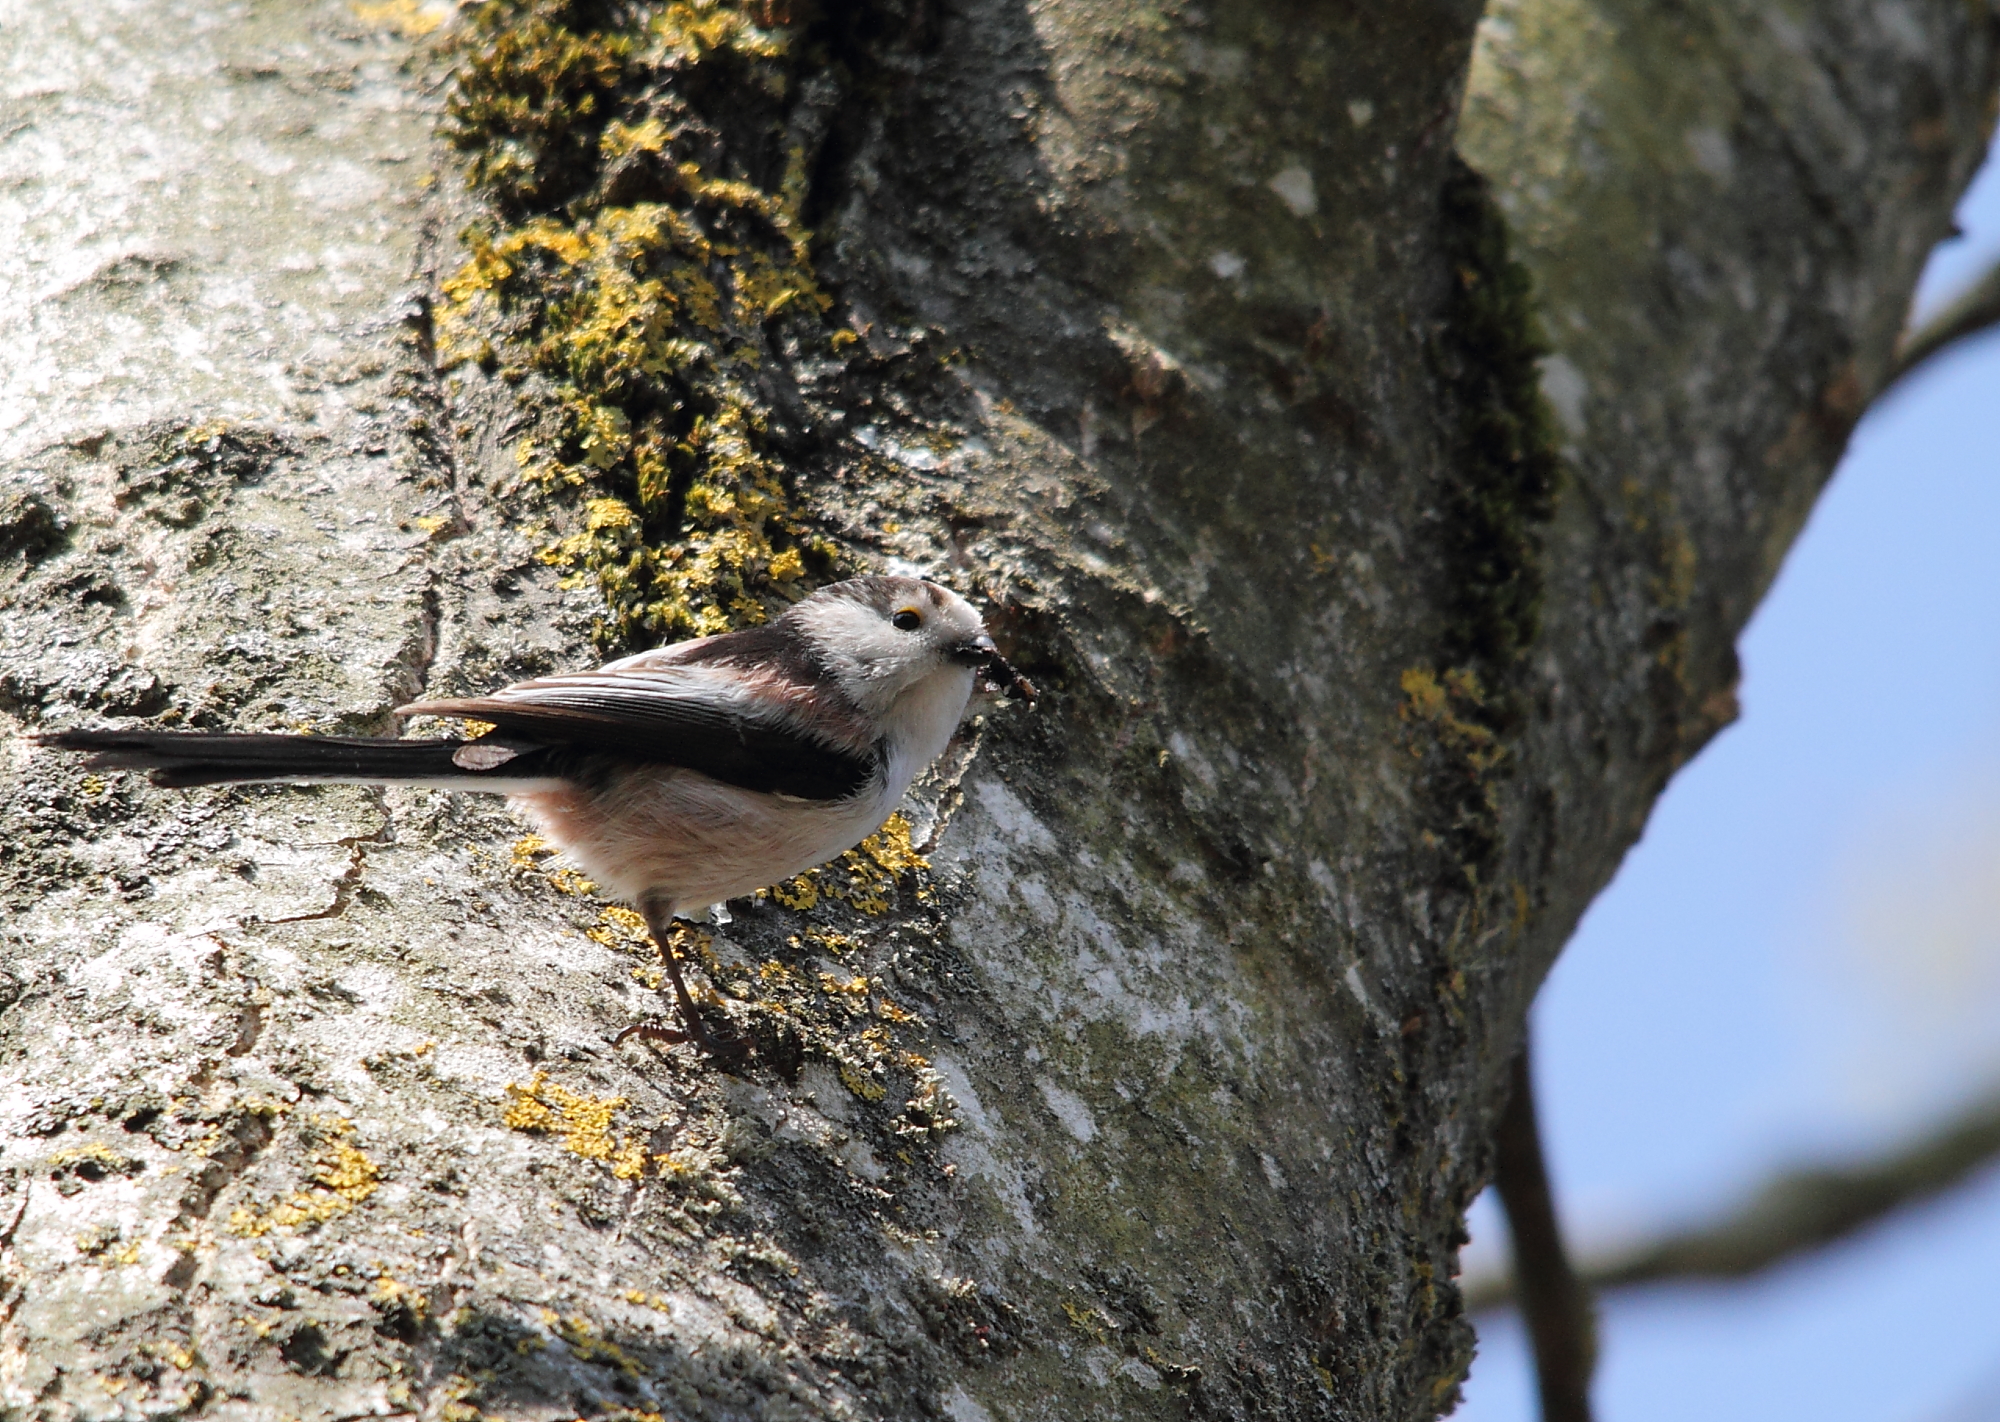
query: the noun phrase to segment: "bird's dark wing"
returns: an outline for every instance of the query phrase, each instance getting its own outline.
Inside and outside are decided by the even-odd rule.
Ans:
[[[655,661],[649,665],[637,658],[589,673],[523,682],[488,697],[420,702],[401,708],[399,713],[455,716],[491,722],[506,739],[645,762],[685,767],[736,787],[812,800],[838,800],[859,792],[881,773],[882,753],[861,739],[859,718],[807,687],[791,698],[756,694],[750,681],[729,669]]]

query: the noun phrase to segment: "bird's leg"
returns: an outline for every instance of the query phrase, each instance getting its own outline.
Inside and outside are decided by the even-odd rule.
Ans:
[[[740,1058],[744,1053],[744,1044],[740,1040],[719,1041],[704,1026],[682,976],[671,945],[675,917],[666,906],[655,900],[645,900],[640,908],[671,984],[685,1032],[648,1023],[638,1023],[624,1029],[614,1040],[614,1047],[633,1037],[669,1044],[692,1041],[708,1056],[725,1060]]]

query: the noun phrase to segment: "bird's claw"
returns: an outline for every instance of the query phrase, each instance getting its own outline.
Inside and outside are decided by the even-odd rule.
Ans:
[[[670,1027],[654,1022],[639,1022],[626,1027],[612,1041],[614,1049],[633,1039],[669,1046],[691,1043],[705,1056],[726,1066],[740,1063],[750,1055],[751,1045],[748,1039],[735,1035],[719,1036],[697,1026],[691,1031]]]
[[[612,1045],[614,1049],[635,1038],[643,1041],[659,1043],[665,1045],[676,1045],[693,1040],[691,1034],[653,1022],[639,1022],[631,1025],[620,1031],[613,1040]]]

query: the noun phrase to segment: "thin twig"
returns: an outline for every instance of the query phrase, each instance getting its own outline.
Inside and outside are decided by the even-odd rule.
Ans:
[[[1995,1090],[1927,1135],[1878,1160],[1847,1166],[1809,1166],[1782,1173],[1757,1192],[1743,1208],[1726,1218],[1584,1266],[1580,1272],[1589,1286],[1600,1289],[1673,1279],[1735,1279],[1755,1274],[1790,1258],[1849,1237],[1902,1206],[1943,1193],[2000,1156],[2000,1090]],[[1476,1312],[1513,1301],[1514,1281],[1502,1278],[1467,1289],[1467,1307]]]
[[[1893,363],[1883,386],[1884,392],[1945,347],[2000,324],[2000,261],[1996,261],[1979,279],[1966,288],[1941,311],[1921,326],[1905,332],[1899,342]]]
[[[1587,1289],[1572,1270],[1564,1248],[1540,1139],[1527,1043],[1513,1063],[1512,1097],[1497,1129],[1495,1183],[1507,1215],[1522,1307],[1535,1355],[1543,1422],[1590,1422],[1589,1386],[1596,1355],[1594,1309]]]

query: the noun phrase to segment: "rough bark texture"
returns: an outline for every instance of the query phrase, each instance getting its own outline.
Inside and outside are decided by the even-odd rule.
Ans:
[[[1472,1348],[1450,1275],[1526,1001],[1671,772],[1732,713],[1733,642],[1889,360],[1909,288],[1983,148],[1995,70],[1992,14],[1961,0],[1497,4],[1474,53],[1476,6],[750,5],[795,46],[788,77],[734,99],[680,7],[674,50],[638,9],[535,6],[567,33],[641,35],[638,50],[577,48],[564,93],[600,104],[553,195],[506,168],[472,196],[431,133],[446,100],[416,4],[158,5],[9,5],[5,124],[6,344],[0,705],[15,730],[134,715],[190,725],[387,731],[394,704],[574,663],[682,614],[619,579],[691,566],[596,557],[605,531],[655,544],[729,514],[700,481],[725,465],[785,504],[732,617],[845,566],[917,564],[985,597],[1002,640],[1051,691],[1033,714],[991,708],[909,810],[927,864],[891,840],[806,889],[740,905],[704,951],[718,1002],[763,1048],[743,1075],[608,1040],[651,1002],[640,945],[497,806],[422,791],[154,790],[6,742],[1,1406],[10,1416],[883,1417],[1429,1416],[1450,1404]],[[504,300],[487,351],[439,350],[430,314],[465,221],[559,223],[696,188],[647,157],[643,117],[703,105],[706,171],[791,196],[756,208],[831,301],[818,347],[768,303],[720,356],[689,357],[615,420]],[[1547,416],[1534,391],[1535,324],[1493,203],[1453,153],[1488,173],[1545,310]],[[654,499],[642,413],[665,432]]]

